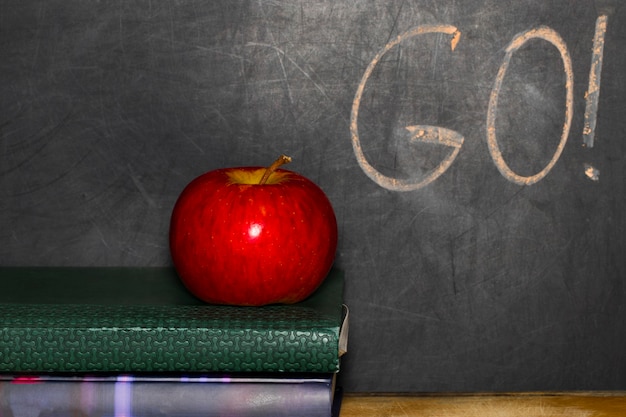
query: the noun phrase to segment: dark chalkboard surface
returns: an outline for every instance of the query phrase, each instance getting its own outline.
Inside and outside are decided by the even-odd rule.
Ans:
[[[625,197],[626,105],[626,11],[613,2],[555,0],[257,1],[0,1],[0,8],[0,259],[1,265],[161,266],[170,264],[167,236],[170,210],[183,187],[197,175],[217,167],[268,164],[283,152],[295,158],[289,168],[308,176],[324,189],[335,207],[341,234],[336,265],[346,271],[346,302],[351,308],[351,338],[340,381],[347,391],[458,391],[626,389]]]

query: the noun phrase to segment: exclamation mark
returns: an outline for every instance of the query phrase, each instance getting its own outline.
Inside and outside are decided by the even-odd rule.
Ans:
[[[583,139],[583,146],[589,148],[594,147],[601,81],[601,77],[604,52],[604,47],[609,15],[614,12],[616,0],[596,0],[595,4],[598,15],[596,21],[589,78],[588,90],[585,95],[585,99],[586,103],[584,116]],[[600,170],[588,163],[584,163],[584,169],[585,175],[590,179],[594,181],[599,181]]]
[[[596,21],[592,55],[589,76],[589,82],[588,89],[585,95],[586,104],[584,116],[583,141],[584,146],[592,148],[594,144],[595,132],[599,99],[601,80],[601,75],[604,51],[605,38],[608,20],[608,15],[600,15]]]

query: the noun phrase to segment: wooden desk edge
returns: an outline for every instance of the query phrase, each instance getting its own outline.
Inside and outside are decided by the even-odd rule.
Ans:
[[[574,392],[536,392],[500,393],[344,393],[339,417],[462,417],[609,417],[626,417],[626,391],[576,391]]]

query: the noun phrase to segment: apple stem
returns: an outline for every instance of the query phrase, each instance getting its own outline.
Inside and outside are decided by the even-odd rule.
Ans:
[[[259,180],[259,185],[265,185],[272,173],[276,171],[279,167],[292,161],[292,158],[283,154],[278,157],[269,167],[267,167],[260,181]]]

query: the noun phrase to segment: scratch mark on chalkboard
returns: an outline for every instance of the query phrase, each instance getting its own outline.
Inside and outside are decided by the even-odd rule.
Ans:
[[[29,162],[36,156],[42,153],[47,147],[53,143],[53,140],[67,124],[73,114],[70,112],[63,117],[60,121],[50,128],[41,129],[37,134],[33,135],[32,142],[41,144],[26,158],[6,170],[0,171],[0,175],[4,175],[17,170]],[[24,112],[21,110],[17,117],[21,117]],[[2,126],[6,126],[10,124],[10,122],[8,122]],[[28,137],[28,141],[32,140]]]
[[[454,248],[455,240],[450,240],[450,247],[449,249],[450,255],[451,277],[453,293],[455,296],[458,294],[457,285],[457,277],[456,268],[455,253]]]
[[[509,204],[515,199],[523,192],[525,191],[525,187],[523,187],[514,192],[510,197],[500,204],[494,207],[484,218],[484,219],[488,219],[495,215],[498,212],[503,209],[503,207]]]
[[[559,262],[561,255],[567,251],[574,239],[573,235],[568,241],[564,242],[561,247],[557,249],[549,259],[540,266],[534,274],[530,277],[530,281],[535,281],[540,278],[545,276],[546,272],[552,267]],[[564,286],[568,287],[567,282]]]
[[[399,313],[412,319],[417,319],[436,322],[441,322],[441,318],[419,313],[405,309],[398,308],[387,305],[383,305],[378,303],[368,302],[367,305],[372,308],[388,311],[395,313]],[[389,318],[393,318],[394,320],[398,320],[395,315],[384,315],[384,317]]]
[[[120,3],[120,7],[118,19],[119,44],[121,52],[125,54],[124,41],[124,33],[123,20],[124,12],[122,8],[123,8],[124,2]]]
[[[66,177],[79,165],[83,162],[92,151],[87,151],[82,157],[73,164],[58,175],[54,177],[48,181],[40,184],[34,188],[30,188],[24,191],[13,194],[12,196],[20,196],[32,193],[46,188],[62,180]]]
[[[522,187],[501,203],[497,205],[490,211],[481,218],[484,220],[488,220],[519,196],[521,193],[525,191],[526,187]],[[477,226],[473,226],[461,231],[451,238],[453,242],[460,239],[464,236],[471,231],[476,229]]]
[[[205,154],[205,153],[204,149],[200,146],[199,146],[197,142],[187,134],[186,133],[181,131],[180,134],[192,144],[201,154]],[[223,119],[223,117],[216,109],[216,113],[218,113],[218,117],[222,117]]]
[[[91,222],[103,245],[107,248],[109,248],[108,242],[106,240],[104,234],[103,234],[101,229],[98,225],[93,219]]]
[[[131,179],[136,188],[137,188],[143,197],[150,207],[156,207],[157,205],[154,200],[149,194],[141,182],[138,176],[134,172],[132,167],[129,163],[127,166],[129,170]]]
[[[331,100],[322,86],[313,79],[311,75],[296,62],[287,55],[285,51],[273,45],[268,44],[264,43],[248,42],[245,46],[255,46],[269,48],[274,49],[279,54],[284,57],[299,71],[307,78],[324,97],[330,101]]]
[[[285,55],[283,51],[282,57],[280,53],[277,53],[283,77],[285,83],[288,100],[291,105],[294,105],[294,100],[292,91],[291,86],[289,82],[289,78],[286,71],[284,62],[283,57]]]
[[[395,32],[399,18],[401,15],[402,10],[407,0],[403,0],[398,9],[393,19],[392,25],[390,31],[389,30],[389,35],[386,41],[387,44],[390,40],[391,40],[393,35]]]
[[[33,56],[32,57],[32,61],[31,70],[35,70],[38,60],[41,43],[42,36],[40,35],[41,31],[41,26],[37,24],[36,34],[34,37],[36,40],[36,44],[34,50]],[[45,17],[45,10],[47,2],[41,2],[38,11],[38,19],[43,20]]]
[[[284,50],[273,45],[266,45],[273,49],[276,53],[280,66],[282,74],[282,80],[285,86],[285,90],[289,103],[293,106],[295,102],[293,96],[292,89],[289,81],[289,77],[286,70],[284,60],[286,59],[300,69],[287,55]],[[268,31],[271,43],[273,44],[276,43],[274,36],[270,28],[271,27],[268,23]],[[264,8],[261,1],[259,1],[259,8],[264,17],[266,21],[270,21],[265,14]],[[305,73],[307,76],[309,75]]]

